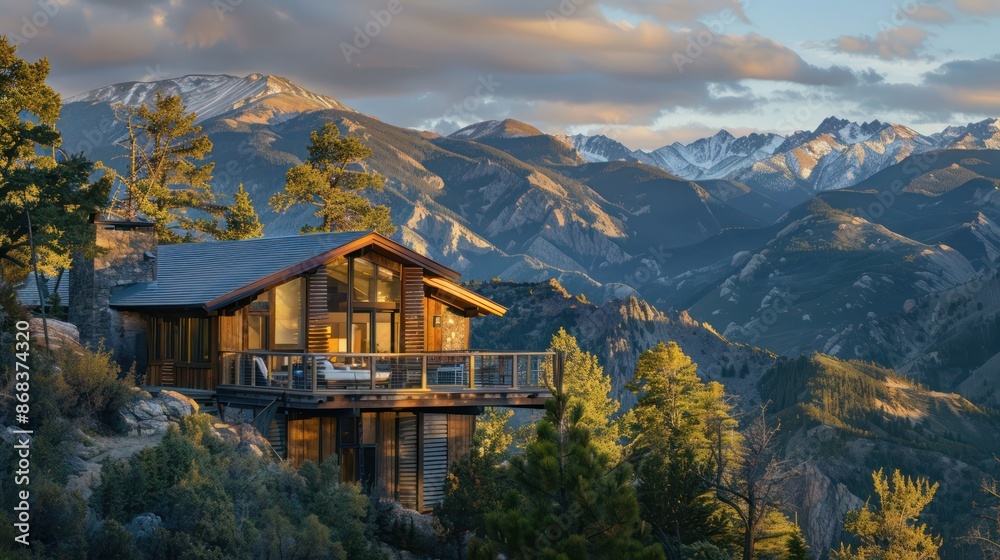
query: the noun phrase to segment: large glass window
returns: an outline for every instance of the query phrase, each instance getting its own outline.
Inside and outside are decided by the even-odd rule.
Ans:
[[[367,259],[361,258],[354,258],[353,292],[354,302],[359,303],[399,303],[400,299],[401,285],[400,272],[392,267],[381,264],[377,264]]]
[[[376,265],[368,260],[357,257],[354,261],[353,290],[353,300],[356,302],[367,303],[372,301],[371,297],[374,290],[373,286],[376,272],[375,271]]]
[[[390,302],[399,302],[400,298],[401,284],[400,273],[391,269],[380,266],[377,269],[377,301],[381,303]]]
[[[303,347],[303,311],[302,300],[304,292],[304,280],[300,278],[275,287],[275,300],[272,312],[274,316],[274,339],[275,345],[292,346],[298,348]]]
[[[333,312],[347,312],[347,302],[349,295],[349,274],[348,261],[344,258],[340,258],[326,266],[327,276],[327,297],[328,311]]]

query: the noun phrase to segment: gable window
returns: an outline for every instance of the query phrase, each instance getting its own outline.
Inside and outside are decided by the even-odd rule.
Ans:
[[[398,267],[392,267],[385,264],[377,264],[365,258],[354,258],[353,291],[353,301],[357,303],[400,303],[401,281]]]

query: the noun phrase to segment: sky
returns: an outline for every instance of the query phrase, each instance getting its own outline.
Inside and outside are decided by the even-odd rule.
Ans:
[[[0,30],[28,61],[47,56],[52,67],[49,83],[66,96],[118,82],[162,79],[196,73],[275,74],[392,124],[446,133],[481,120],[511,118],[528,122],[548,133],[606,134],[634,148],[653,149],[676,141],[687,142],[725,129],[735,134],[813,129],[826,117],[899,122],[926,134],[1000,114],[1000,0],[642,0],[21,0],[0,4]]]

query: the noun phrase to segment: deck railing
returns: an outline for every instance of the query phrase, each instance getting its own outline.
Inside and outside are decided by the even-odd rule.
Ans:
[[[331,393],[369,391],[383,392],[402,391],[450,391],[465,390],[548,391],[560,385],[561,367],[559,356],[553,352],[479,352],[393,353],[307,353],[256,351],[221,352],[219,384],[318,393]]]

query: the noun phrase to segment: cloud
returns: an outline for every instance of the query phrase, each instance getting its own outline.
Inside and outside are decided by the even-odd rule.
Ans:
[[[715,116],[755,110],[762,101],[740,82],[781,82],[826,87],[847,87],[859,80],[848,68],[808,63],[787,45],[761,35],[736,33],[745,19],[740,3],[732,0],[684,0],[628,2],[560,0],[572,9],[561,19],[552,20],[538,1],[439,0],[433,4],[402,2],[396,13],[388,13],[386,1],[320,2],[306,0],[221,0],[211,3],[170,0],[74,0],[35,39],[23,45],[22,57],[50,57],[56,87],[69,94],[121,81],[199,73],[271,73],[285,76],[309,89],[336,97],[395,124],[414,126],[442,121],[453,107],[475,93],[479,78],[489,76],[503,85],[460,117],[464,120],[513,116],[555,126],[601,123],[649,125],[664,112],[684,108]],[[31,2],[18,7],[0,5],[0,27],[31,13]],[[602,7],[648,15],[627,26],[611,21]],[[358,52],[344,56],[345,45]]]
[[[954,16],[948,11],[942,8],[936,6],[925,4],[918,4],[905,12],[907,17],[911,20],[919,23],[932,24],[948,23],[954,20]]]
[[[651,16],[664,23],[688,23],[711,14],[724,14],[730,13],[742,20],[748,21],[743,7],[744,3],[738,0],[614,0],[606,3],[622,10],[635,14]],[[585,0],[567,0],[575,4]]]
[[[840,92],[842,96],[851,99],[870,111],[904,110],[913,112],[915,120],[926,122],[945,122],[958,116],[994,116],[1000,112],[1000,57],[951,61],[943,64],[933,71],[923,74],[919,84],[887,83],[863,84],[849,92]]]
[[[955,0],[955,4],[956,8],[963,12],[976,15],[987,16],[1000,14],[1000,1],[996,0]]]
[[[842,35],[833,42],[833,47],[836,51],[852,54],[872,55],[887,60],[916,58],[923,49],[926,40],[930,33],[923,29],[913,26],[903,26],[879,32],[875,37]]]

